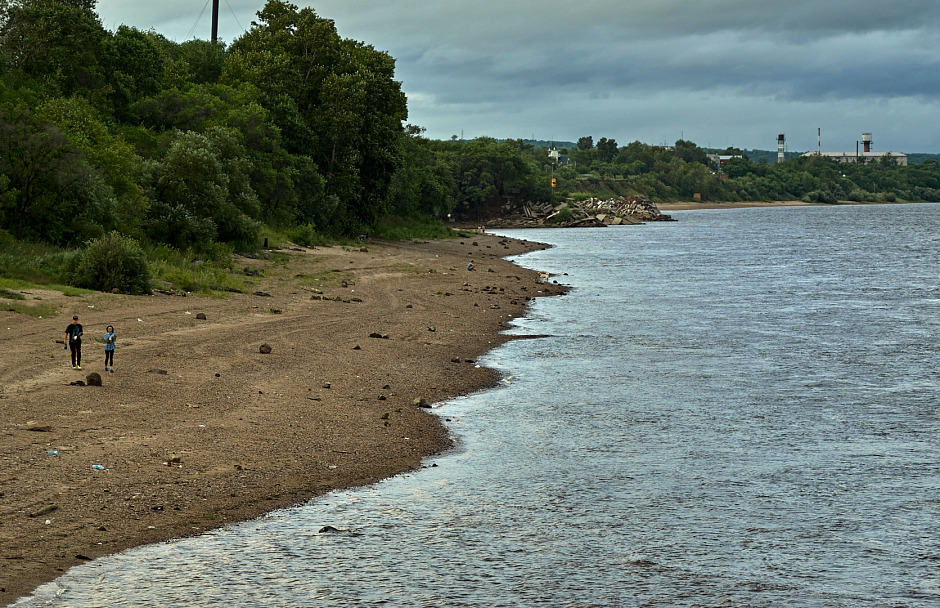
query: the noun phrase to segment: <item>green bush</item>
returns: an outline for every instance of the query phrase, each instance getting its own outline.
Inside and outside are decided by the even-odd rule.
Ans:
[[[73,283],[78,286],[101,291],[109,291],[116,288],[124,292],[137,295],[150,293],[151,289],[150,284],[151,276],[146,256],[136,240],[113,231],[103,237],[89,241],[85,249],[77,260],[73,273]]]
[[[329,245],[329,240],[319,234],[311,224],[305,224],[290,229],[287,233],[287,237],[295,244],[303,247],[324,246]]]
[[[550,219],[556,223],[561,223],[566,222],[570,220],[572,216],[572,211],[568,204],[564,204],[555,216]]]
[[[803,202],[814,203],[836,204],[838,200],[831,192],[822,190],[813,190],[802,197]]]
[[[403,241],[417,239],[423,239],[430,240],[446,238],[454,238],[455,231],[438,219],[431,218],[415,215],[413,216],[388,216],[376,225],[372,233],[376,238],[392,241]]]

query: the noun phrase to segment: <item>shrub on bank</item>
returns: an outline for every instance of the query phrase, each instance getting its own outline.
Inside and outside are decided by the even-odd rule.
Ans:
[[[101,291],[110,291],[116,288],[122,292],[137,295],[150,293],[151,289],[150,282],[151,276],[146,255],[136,240],[113,231],[100,238],[89,241],[81,255],[77,256],[71,273],[73,285]]]

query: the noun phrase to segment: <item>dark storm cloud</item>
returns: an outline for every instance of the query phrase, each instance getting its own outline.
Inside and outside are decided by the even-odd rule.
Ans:
[[[466,129],[466,135],[527,136],[573,138],[586,134],[652,141],[690,135],[717,145],[768,146],[777,132],[794,131],[793,146],[815,147],[815,128],[820,125],[837,141],[852,145],[861,131],[880,131],[882,145],[907,150],[940,149],[940,136],[929,127],[938,116],[940,27],[940,3],[933,0],[827,0],[775,2],[752,0],[644,0],[520,1],[454,0],[432,3],[422,0],[327,0],[297,3],[335,21],[341,35],[371,44],[397,58],[397,75],[409,97],[410,121],[427,127],[430,135],[443,138]],[[194,30],[201,3],[170,1],[145,5],[135,1],[101,0],[98,7],[106,27],[125,22],[145,30],[151,27],[175,40],[207,36],[208,17]],[[220,31],[227,42],[239,37],[264,2],[222,0]]]

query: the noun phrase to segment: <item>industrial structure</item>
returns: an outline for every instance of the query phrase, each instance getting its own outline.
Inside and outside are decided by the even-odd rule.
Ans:
[[[855,152],[821,152],[821,131],[818,130],[818,140],[817,151],[804,153],[803,157],[818,156],[824,156],[835,160],[841,163],[865,164],[878,161],[886,157],[891,158],[898,166],[908,166],[908,158],[906,154],[895,152],[872,152],[872,133],[862,133],[861,138],[862,150],[857,140]],[[778,163],[780,159],[783,134],[778,136]]]

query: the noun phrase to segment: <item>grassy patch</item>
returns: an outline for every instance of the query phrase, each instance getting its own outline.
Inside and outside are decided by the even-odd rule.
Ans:
[[[157,287],[172,290],[191,292],[214,297],[218,297],[226,292],[244,292],[248,285],[248,279],[243,272],[235,271],[233,259],[230,250],[220,250],[210,255],[197,256],[191,252],[183,252],[167,247],[161,247],[151,253],[150,269]]]
[[[48,285],[44,288],[60,291],[64,295],[68,297],[77,297],[97,293],[93,290],[63,285]]]
[[[185,267],[164,263],[157,263],[152,265],[157,284],[167,289],[201,294],[211,296],[217,296],[225,292],[245,292],[248,283],[245,276],[234,272],[228,269],[211,266],[197,266]]]
[[[432,240],[456,237],[457,233],[440,221],[427,218],[390,217],[383,219],[372,235],[378,238],[393,241],[403,241],[419,239]]]
[[[0,288],[11,290],[15,289],[20,290],[24,290],[37,287],[37,285],[33,283],[20,279],[5,277],[0,277]]]
[[[67,251],[48,245],[11,240],[0,243],[0,267],[6,280],[15,280],[34,285],[47,285],[51,283],[61,283],[66,281],[70,259],[76,255],[77,251]]]
[[[8,299],[13,300],[25,300],[26,298],[23,294],[16,292],[10,290],[5,288],[0,287],[0,298]]]
[[[14,294],[14,296],[2,295],[4,292],[9,293],[13,290],[30,290],[37,289],[61,292],[64,296],[73,297],[82,296],[96,293],[96,291],[64,285],[45,283],[39,284],[22,279],[5,277],[0,279],[0,297],[19,300],[26,299],[20,294]]]
[[[45,304],[28,304],[24,302],[15,301],[7,304],[0,304],[0,310],[4,310],[39,318],[50,318],[58,315],[58,310],[53,306]]]
[[[312,274],[305,274],[301,277],[298,277],[301,285],[306,286],[329,287],[341,287],[344,281],[348,284],[353,283],[356,277],[354,273],[345,270],[333,269],[319,271]]]

